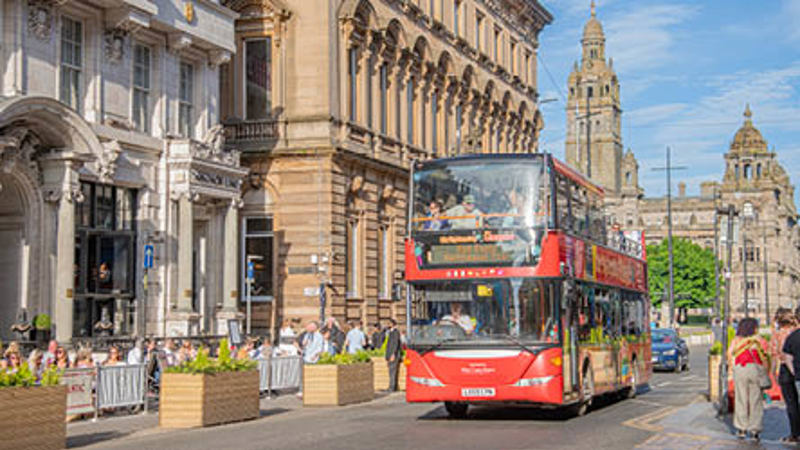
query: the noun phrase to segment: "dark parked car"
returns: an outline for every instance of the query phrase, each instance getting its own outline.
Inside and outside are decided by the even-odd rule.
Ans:
[[[661,328],[652,330],[652,361],[654,369],[661,369],[672,370],[676,372],[689,369],[689,350],[685,341],[679,337],[675,330]]]

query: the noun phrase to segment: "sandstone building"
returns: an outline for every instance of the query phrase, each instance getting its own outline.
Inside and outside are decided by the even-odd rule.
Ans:
[[[537,108],[536,56],[539,32],[553,17],[535,0],[341,0],[326,2],[299,0],[229,0],[226,5],[237,12],[234,58],[222,68],[220,108],[228,146],[242,150],[242,164],[251,170],[243,191],[241,261],[254,256],[254,329],[259,332],[274,328],[284,318],[318,318],[321,312],[341,319],[363,319],[371,323],[388,317],[403,318],[405,303],[392,301],[392,284],[402,276],[409,161],[416,159],[458,154],[467,151],[496,152],[535,152],[541,121]]]
[[[752,314],[765,314],[767,296],[772,312],[777,306],[796,307],[800,301],[800,231],[791,180],[752,121],[749,105],[745,110],[743,124],[735,134],[728,150],[724,155],[724,170],[722,180],[702,182],[699,196],[687,196],[685,183],[679,182],[677,195],[672,198],[673,237],[689,239],[709,249],[714,249],[715,208],[733,204],[741,214],[734,236],[731,302],[735,312],[742,315],[745,311],[744,294],[747,288],[748,306]],[[606,193],[607,223],[620,225],[623,229],[643,231],[648,244],[660,242],[667,237],[666,198],[647,198],[638,183],[639,167],[632,150],[622,152],[620,93],[620,83],[614,71],[611,58],[606,58],[604,33],[592,4],[591,16],[584,28],[582,41],[583,53],[580,65],[576,63],[567,81],[568,87],[566,157],[568,163],[581,171],[603,187]],[[721,218],[718,229],[720,240],[720,259],[725,260],[723,249],[726,237],[726,225]],[[747,278],[743,276],[747,258]]]

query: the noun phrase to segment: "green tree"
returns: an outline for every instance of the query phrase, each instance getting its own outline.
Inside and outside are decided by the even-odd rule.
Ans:
[[[674,291],[676,307],[695,308],[712,306],[715,294],[714,271],[714,256],[713,252],[685,239],[673,238],[674,266]],[[669,275],[668,244],[665,238],[660,244],[647,246],[648,278],[650,293],[653,304],[659,306],[668,291]],[[723,282],[721,264],[720,265],[720,287]]]

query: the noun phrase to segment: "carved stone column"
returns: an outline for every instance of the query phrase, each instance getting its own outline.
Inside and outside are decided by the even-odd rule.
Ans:
[[[177,290],[175,298],[171,301],[171,309],[167,318],[167,334],[175,336],[185,336],[193,334],[200,316],[192,307],[193,289],[192,289],[194,273],[193,268],[193,234],[194,224],[192,196],[189,192],[183,192],[177,195],[177,262]]]
[[[238,250],[238,239],[239,217],[238,210],[241,205],[240,199],[234,199],[224,210],[224,220],[223,243],[224,253],[223,266],[223,290],[222,306],[216,315],[217,327],[216,334],[228,334],[228,319],[242,320],[242,315],[238,310],[237,304],[239,295],[238,288],[237,268]]]
[[[40,158],[43,180],[43,195],[45,200],[53,205],[52,226],[55,231],[55,240],[54,244],[55,264],[53,271],[55,277],[54,290],[51,302],[52,320],[55,326],[55,339],[61,342],[70,342],[73,332],[73,315],[75,247],[75,203],[84,201],[80,189],[78,170],[84,163],[92,160],[90,156],[75,153],[71,151],[52,152]]]

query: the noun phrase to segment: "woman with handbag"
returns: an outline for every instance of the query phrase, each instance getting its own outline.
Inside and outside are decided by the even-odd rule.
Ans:
[[[733,361],[733,371],[735,402],[734,407],[734,425],[737,431],[737,438],[744,439],[749,432],[752,439],[758,441],[763,427],[763,415],[764,411],[762,390],[767,389],[771,386],[768,372],[770,365],[765,342],[757,333],[759,323],[753,318],[746,318],[741,320],[737,329],[736,334],[728,349],[728,355],[729,361]]]

